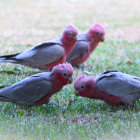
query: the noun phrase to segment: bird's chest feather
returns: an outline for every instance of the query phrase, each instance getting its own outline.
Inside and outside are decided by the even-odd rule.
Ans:
[[[47,102],[49,99],[53,94],[51,92],[48,96],[48,94],[40,100],[34,103],[35,105],[39,106]]]
[[[90,54],[90,49],[89,49],[85,52],[80,54],[79,52],[79,57],[76,59],[70,60],[75,64],[80,64],[87,60],[89,58]]]
[[[61,90],[63,86],[55,86],[57,87],[53,87],[52,91],[48,94],[45,96],[40,100],[36,102],[35,101],[35,105],[39,106],[45,103],[49,100],[52,95]]]
[[[53,87],[52,85],[51,90],[49,94],[47,92],[46,96],[45,96],[41,99],[39,101],[35,102],[35,105],[39,106],[45,103],[49,100],[52,95],[60,91],[66,83],[66,82],[63,78],[62,80],[60,76],[59,79],[60,80],[55,80],[53,84],[52,83]]]
[[[102,92],[101,94],[103,95],[100,97],[100,99],[105,101],[107,103],[111,105],[119,105],[123,102],[121,102],[121,98],[116,96],[105,94],[107,93]]]
[[[49,64],[47,64],[45,65],[47,70],[52,70],[53,67],[59,64],[61,64],[65,62],[65,56],[62,57],[56,61]]]

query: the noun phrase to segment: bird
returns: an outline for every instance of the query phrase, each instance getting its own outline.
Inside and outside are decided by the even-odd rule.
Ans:
[[[108,104],[117,106],[120,105],[126,104],[133,105],[134,101],[140,99],[140,77],[135,77],[137,76],[130,75],[118,70],[112,70],[102,73],[99,77],[95,78],[94,76],[87,76],[84,74],[78,77],[75,82],[74,85],[75,90],[75,94],[78,96],[86,97],[91,99],[95,99],[102,100]]]
[[[91,26],[88,31],[88,32],[81,34],[80,33],[77,37],[77,41],[75,45],[73,50],[67,58],[67,62],[71,63],[72,65],[77,67],[81,64],[85,62],[89,57],[90,55],[98,45],[99,43],[104,41],[105,39],[105,30],[103,26],[99,24],[94,24],[96,25]]]
[[[0,62],[6,62],[15,63],[35,68],[42,70],[50,71],[52,68],[58,64],[61,64],[65,62],[67,57],[73,49],[74,48],[74,44],[76,43],[78,31],[76,27],[72,25],[68,25],[70,26],[67,26],[62,35],[60,38],[49,41],[44,42],[38,45],[31,48],[20,53],[9,55],[0,56]]]
[[[46,103],[50,98],[52,95],[60,91],[63,87],[64,86],[71,83],[72,82],[73,68],[70,63],[62,63],[64,64],[60,64],[54,67],[51,72],[45,72],[39,73],[35,75],[28,77],[20,81],[2,89],[0,89],[0,101],[5,102],[9,102],[20,105],[37,106],[39,106]]]

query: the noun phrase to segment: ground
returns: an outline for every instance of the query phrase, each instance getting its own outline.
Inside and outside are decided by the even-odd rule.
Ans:
[[[139,10],[140,0],[134,0],[87,0],[40,0],[36,1],[32,0],[28,1],[20,0],[0,0],[0,55],[16,53],[22,51],[42,42],[59,37],[68,24],[73,24],[78,28],[80,33],[86,32],[90,26],[96,23],[99,23],[105,27],[106,31],[106,38],[105,42],[100,44],[92,54],[89,60],[82,65],[87,66],[84,70],[80,69],[75,69],[74,75],[74,79],[82,73],[97,76],[104,71],[112,69],[117,69],[140,77],[140,65],[138,61],[140,58],[140,30],[139,26],[140,20],[140,8]],[[140,101],[137,101],[134,108],[129,106],[121,107],[112,107],[103,102],[74,96],[74,92],[73,83],[65,87],[57,94],[51,98],[51,102],[56,102],[60,105],[56,107],[44,105],[39,107],[23,107],[9,103],[0,103],[0,139],[8,139],[12,140],[19,139],[36,140],[41,139],[54,140],[52,139],[83,140],[90,140],[95,139],[102,140],[107,139],[120,140],[124,139],[128,140],[135,139],[139,140],[140,134],[139,135],[140,127]],[[0,88],[5,87],[39,71],[34,69],[18,65],[10,64],[4,64],[0,63]]]

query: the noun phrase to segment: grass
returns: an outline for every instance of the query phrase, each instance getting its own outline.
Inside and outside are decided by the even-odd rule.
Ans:
[[[30,1],[16,0],[0,0],[0,10],[1,8],[0,16],[1,20],[0,25],[0,55],[19,52],[29,48],[32,46],[44,41],[58,37],[67,25],[71,23],[75,25],[80,31],[80,33],[85,32],[92,25],[96,23],[102,24],[106,30],[106,41],[97,48],[91,56],[89,60],[82,65],[88,66],[84,70],[80,69],[75,69],[74,78],[83,73],[97,76],[105,70],[118,69],[137,76],[140,76],[140,64],[135,62],[140,58],[140,46],[139,48],[140,41],[139,37],[140,31],[139,25],[140,21],[140,12],[139,8],[140,2],[139,0],[130,1],[132,0],[103,0],[105,1],[97,0],[90,0],[86,1],[82,0],[70,0],[66,1],[44,0],[35,1],[31,0]],[[113,139],[120,140],[124,139],[128,140],[135,139],[139,140],[140,134],[139,135],[140,127],[140,101],[136,101],[136,108],[131,108],[130,106],[120,107],[112,107],[101,101],[91,100],[84,98],[74,96],[73,83],[63,88],[58,94],[54,95],[51,99],[52,102],[56,102],[60,105],[56,107],[44,105],[39,107],[33,107],[31,108],[18,106],[10,103],[0,103],[0,139],[6,140],[19,139],[35,140],[42,139],[52,140],[55,139],[60,140],[62,139],[73,140],[77,139],[82,140],[98,139],[96,140]],[[5,87],[39,71],[34,69],[18,65],[10,64],[0,64],[0,88]]]

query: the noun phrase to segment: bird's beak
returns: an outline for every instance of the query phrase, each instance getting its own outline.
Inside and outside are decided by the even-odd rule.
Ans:
[[[73,78],[71,77],[68,78],[68,83],[71,84],[73,80]]]
[[[77,41],[77,36],[73,36],[74,40]]]
[[[78,96],[79,96],[79,91],[75,89],[75,95]]]
[[[100,35],[101,41],[102,42],[104,42],[105,38],[103,35],[101,37]]]

